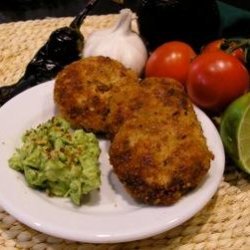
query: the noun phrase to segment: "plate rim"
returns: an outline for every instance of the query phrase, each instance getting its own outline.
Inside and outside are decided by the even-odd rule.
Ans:
[[[197,213],[208,203],[216,192],[222,179],[225,165],[225,155],[223,146],[218,132],[214,125],[210,119],[203,111],[196,107],[194,107],[196,113],[203,117],[209,125],[213,132],[217,137],[216,139],[219,143],[218,147],[220,148],[220,156],[221,165],[217,174],[219,174],[216,180],[216,183],[210,191],[209,196],[205,197],[202,197],[202,202],[199,203],[194,211],[190,212],[178,219],[174,220],[168,224],[168,227],[164,224],[153,229],[146,231],[139,232],[135,235],[132,235],[128,232],[121,235],[102,235],[86,236],[79,234],[69,233],[73,231],[72,230],[61,231],[54,230],[55,228],[47,227],[38,223],[34,221],[38,220],[30,215],[24,215],[5,200],[3,200],[2,192],[0,192],[0,204],[7,212],[13,216],[18,220],[24,224],[38,231],[57,237],[65,239],[83,242],[88,243],[111,243],[126,242],[130,241],[143,239],[149,237],[162,233],[171,229],[183,223],[194,216]],[[10,106],[13,105],[21,99],[30,94],[35,90],[43,96],[46,91],[38,91],[39,89],[46,90],[51,93],[53,89],[52,87],[54,80],[37,85],[21,93],[9,101],[0,108],[0,118],[1,116],[2,110],[6,109]],[[0,126],[1,129],[1,123]],[[1,158],[0,161],[1,164]]]

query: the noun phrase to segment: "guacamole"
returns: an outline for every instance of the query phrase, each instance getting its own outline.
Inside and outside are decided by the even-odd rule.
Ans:
[[[22,138],[22,146],[20,146],[9,160],[10,167],[23,173],[29,186],[38,189],[45,190],[50,196],[69,197],[74,204],[80,205],[82,196],[99,187],[100,185],[100,172],[98,159],[100,152],[98,141],[94,134],[85,132],[82,130],[72,130],[69,123],[60,117],[54,117],[45,123],[39,125],[37,128],[26,131]]]

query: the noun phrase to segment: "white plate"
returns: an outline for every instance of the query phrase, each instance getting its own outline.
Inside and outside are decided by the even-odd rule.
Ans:
[[[211,164],[210,170],[204,181],[197,189],[185,196],[178,202],[171,206],[154,207],[137,204],[125,191],[113,172],[109,162],[107,150],[110,142],[100,139],[100,145],[102,152],[100,157],[102,176],[102,184],[100,192],[93,193],[87,203],[79,207],[74,207],[68,199],[48,197],[44,194],[29,188],[26,184],[22,175],[8,167],[8,160],[20,143],[22,134],[28,129],[36,126],[52,117],[56,112],[53,100],[53,82],[48,82],[25,91],[8,102],[0,108],[0,203],[4,209],[23,223],[41,232],[66,239],[92,243],[109,243],[131,241],[155,235],[172,228],[186,221],[203,208],[215,193],[223,176],[224,166],[224,153],[222,144],[217,131],[210,119],[200,109],[195,109],[207,139],[208,145],[215,157]]]

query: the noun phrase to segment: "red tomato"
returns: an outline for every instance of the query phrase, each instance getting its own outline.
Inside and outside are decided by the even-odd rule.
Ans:
[[[186,81],[188,69],[192,59],[197,55],[192,48],[187,44],[182,42],[176,41],[171,41],[173,42],[168,42],[162,45],[155,50],[150,56],[146,64],[145,73],[146,77],[153,77],[151,76],[160,77],[168,77],[173,78],[179,81],[184,85]]]
[[[232,41],[230,45],[225,44],[225,39],[220,39],[211,42],[202,48],[202,53],[209,52],[220,51],[220,50],[224,51],[230,47],[230,46],[234,46],[237,45],[233,42]],[[244,63],[245,62],[245,58],[244,51],[242,48],[240,48],[233,50],[230,54],[237,58],[242,62]]]
[[[249,84],[249,78],[248,71],[241,62],[234,57],[218,50],[217,52],[204,53],[195,58],[191,64],[190,67],[187,79],[187,90],[188,94],[193,102],[198,106],[207,110],[215,112],[220,111],[224,108],[231,102],[235,99],[240,96],[248,90]]]

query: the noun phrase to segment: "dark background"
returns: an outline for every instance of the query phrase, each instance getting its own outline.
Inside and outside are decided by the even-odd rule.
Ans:
[[[3,23],[15,21],[20,21],[34,19],[42,19],[48,17],[59,17],[74,16],[82,9],[84,5],[87,1],[85,0],[0,0],[0,23]],[[95,7],[95,9],[89,14],[101,14],[114,13],[118,12],[122,8],[124,8],[124,5],[118,4],[110,0],[100,0]],[[223,2],[228,3],[240,8],[245,9],[250,11],[250,0],[222,0]],[[124,0],[125,5],[131,7],[129,8],[134,9],[136,5],[136,0]]]

